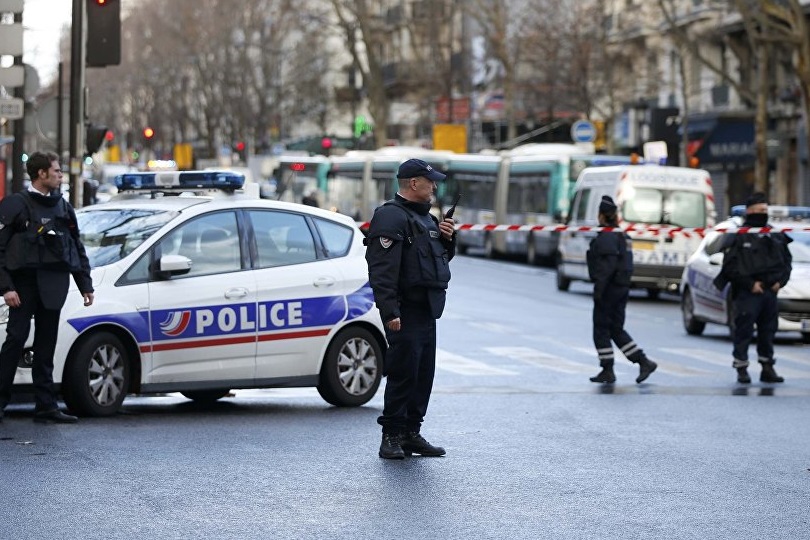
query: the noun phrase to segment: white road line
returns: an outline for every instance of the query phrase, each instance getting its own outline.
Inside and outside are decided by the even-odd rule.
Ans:
[[[502,375],[513,376],[518,374],[517,372],[492,366],[486,363],[468,358],[442,349],[437,349],[436,354],[436,368],[463,375],[474,376],[489,376]]]
[[[731,369],[732,359],[731,354],[717,353],[701,349],[681,348],[662,348],[661,351],[682,355],[696,360],[730,369]],[[810,378],[810,372],[797,370],[784,367],[780,364],[777,364],[777,372],[781,375],[785,377],[805,379]],[[749,360],[754,368],[757,368],[756,363],[756,356],[749,355]]]
[[[532,348],[524,347],[487,347],[483,349],[492,354],[517,360],[539,367],[559,372],[578,374],[589,373],[594,370],[594,366],[587,366],[581,363],[568,360],[559,356],[542,352]]]
[[[476,321],[468,323],[469,325],[480,330],[489,331],[497,333],[515,334],[520,333],[515,328],[505,325],[499,323],[491,322],[483,322]]]

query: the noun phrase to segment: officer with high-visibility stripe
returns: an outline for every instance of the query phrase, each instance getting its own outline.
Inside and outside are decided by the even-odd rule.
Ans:
[[[593,338],[602,371],[589,379],[593,382],[611,384],[615,382],[613,343],[617,345],[621,351],[630,361],[639,365],[639,374],[635,382],[640,383],[647,379],[657,368],[657,364],[649,359],[628,333],[624,330],[625,314],[633,266],[632,250],[624,232],[600,231],[591,242],[587,256],[589,276],[594,283]],[[608,196],[603,196],[599,206],[599,224],[603,227],[614,227],[618,226],[617,207],[612,198]]]
[[[414,453],[426,456],[442,456],[446,451],[427,442],[420,433],[432,389],[435,367],[436,341],[436,321],[442,314],[445,304],[446,291],[450,278],[449,262],[455,254],[455,232],[452,218],[447,217],[440,221],[429,213],[437,182],[444,180],[445,176],[422,160],[410,159],[400,165],[397,176],[399,188],[394,199],[377,208],[371,221],[366,242],[370,284],[385,327],[388,347],[384,363],[384,374],[387,378],[382,415],[378,419],[383,434],[379,454],[384,459],[401,459]]]

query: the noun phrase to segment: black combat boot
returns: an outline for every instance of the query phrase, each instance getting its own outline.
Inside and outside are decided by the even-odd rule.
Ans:
[[[604,367],[595,377],[590,377],[590,381],[596,383],[605,383],[610,384],[615,383],[616,377],[614,372],[612,366],[610,367]]]
[[[761,362],[762,368],[760,377],[760,381],[766,383],[784,383],[784,378],[778,375],[775,371],[773,363],[769,363]]]
[[[434,446],[424,439],[419,432],[409,432],[402,441],[402,448],[406,456],[410,456],[415,453],[423,456],[434,457],[442,456],[446,454],[445,448]]]
[[[404,459],[405,455],[402,446],[402,434],[396,433],[383,433],[381,445],[379,451],[379,457],[386,459]]]
[[[746,366],[737,368],[737,382],[741,384],[751,384],[751,379],[749,375]]]
[[[639,366],[639,374],[636,379],[636,383],[641,383],[647,379],[657,368],[657,363],[654,362],[645,357],[638,362]]]

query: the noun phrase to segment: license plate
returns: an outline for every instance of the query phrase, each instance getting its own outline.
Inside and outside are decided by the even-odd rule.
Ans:
[[[654,250],[657,242],[651,241],[637,240],[633,240],[632,245],[633,249],[644,250]]]
[[[810,332],[810,319],[802,319],[801,324],[802,332]]]

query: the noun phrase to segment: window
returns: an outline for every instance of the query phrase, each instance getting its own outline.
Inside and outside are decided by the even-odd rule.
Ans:
[[[573,213],[571,219],[575,221],[579,221],[584,220],[586,215],[591,192],[590,188],[577,193],[573,209]]]
[[[625,221],[638,223],[657,224],[662,224],[685,227],[702,227],[706,226],[705,202],[703,193],[688,191],[672,191],[644,188],[634,190],[633,196],[623,203],[622,216]]]
[[[176,254],[187,257],[193,262],[189,273],[178,277],[188,277],[238,271],[242,269],[240,244],[236,216],[234,212],[222,212],[207,215],[197,218],[183,224],[166,236],[158,245],[158,255]]]
[[[90,209],[77,213],[77,219],[83,245],[93,268],[115,263],[127,256],[154,233],[177,216],[177,212],[130,209],[105,210]]]
[[[252,223],[256,240],[257,254],[256,266],[262,268],[316,261],[317,256],[314,239],[307,223],[303,215],[285,212],[271,211],[250,211],[249,215]]]
[[[537,176],[523,176],[510,178],[507,208],[507,213],[535,213],[544,214],[548,213],[548,194],[550,178],[549,173],[542,173]]]
[[[343,225],[325,219],[315,218],[314,220],[319,233],[326,249],[328,257],[332,258],[345,256],[348,252],[350,248],[353,236],[353,230]]]

